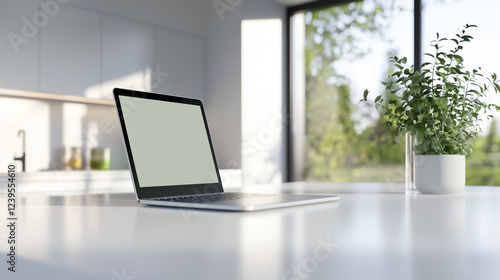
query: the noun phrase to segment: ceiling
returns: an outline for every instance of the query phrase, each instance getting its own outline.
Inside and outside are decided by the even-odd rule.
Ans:
[[[293,6],[302,4],[316,1],[314,0],[273,0],[276,2],[286,6]]]

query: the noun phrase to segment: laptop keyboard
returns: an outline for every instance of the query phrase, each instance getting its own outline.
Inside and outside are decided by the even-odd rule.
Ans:
[[[252,198],[275,196],[275,194],[260,194],[238,193],[217,193],[213,194],[198,195],[184,196],[169,197],[161,198],[154,198],[151,200],[166,201],[177,202],[200,203],[215,202],[228,200],[232,200]]]

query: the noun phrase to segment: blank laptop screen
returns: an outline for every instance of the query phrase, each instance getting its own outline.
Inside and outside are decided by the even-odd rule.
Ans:
[[[119,96],[122,107],[124,121],[135,167],[140,187],[150,187],[173,186],[196,184],[218,183],[218,179],[206,128],[200,106],[194,105],[124,96]]]

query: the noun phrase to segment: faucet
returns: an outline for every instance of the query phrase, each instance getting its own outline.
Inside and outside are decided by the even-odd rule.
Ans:
[[[25,163],[26,158],[25,147],[25,140],[26,136],[25,135],[25,131],[23,130],[19,130],[18,134],[18,138],[22,133],[23,141],[23,152],[22,157],[14,157],[15,162],[17,160],[18,160],[22,162],[22,171],[25,172],[26,166],[26,161]]]

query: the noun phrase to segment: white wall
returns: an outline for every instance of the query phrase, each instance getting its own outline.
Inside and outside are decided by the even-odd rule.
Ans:
[[[265,39],[269,30],[262,29],[262,39],[257,35],[251,38],[250,46],[243,46],[241,40],[247,37],[242,32],[242,20],[264,20],[273,19],[281,22],[282,30],[285,26],[286,8],[274,2],[262,0],[242,1],[228,1],[220,0],[228,5],[218,10],[212,5],[208,14],[207,51],[207,91],[207,109],[215,147],[220,167],[225,168],[243,168],[243,184],[279,182],[283,180],[284,171],[284,140],[283,136],[284,126],[281,115],[284,101],[285,79],[285,32],[277,32],[270,34],[279,37],[273,43]],[[271,62],[265,55],[250,58],[242,56],[242,49],[246,47],[250,54],[256,54],[251,48],[255,43],[261,47],[257,52],[271,50],[279,57]],[[246,59],[253,62],[253,66],[241,64]]]
[[[207,61],[207,93],[206,108],[215,150],[220,168],[241,168],[241,22],[243,18],[243,5],[233,6],[231,10],[218,13],[212,4],[207,9]]]
[[[284,137],[283,106],[285,72],[284,63],[284,20],[286,16],[282,7],[273,3],[255,1],[247,3],[245,11],[245,18],[242,24],[242,139],[243,146],[242,153],[243,180],[247,184],[276,183],[283,180]]]

